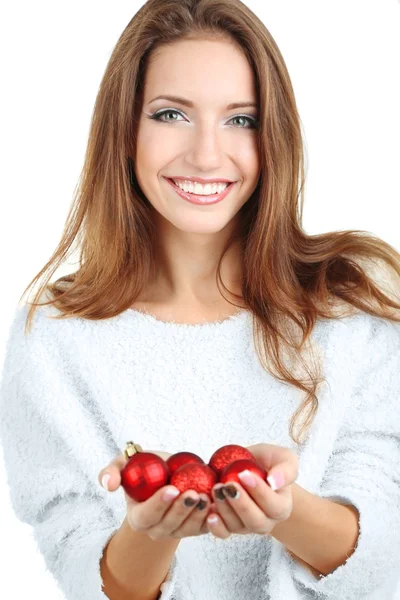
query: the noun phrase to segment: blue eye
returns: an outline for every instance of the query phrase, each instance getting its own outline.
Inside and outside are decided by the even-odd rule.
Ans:
[[[177,114],[183,117],[183,114],[176,110],[170,109],[165,109],[156,113],[155,113],[149,118],[157,121],[166,123],[175,121],[178,119],[172,119],[171,121],[167,120],[165,121],[160,118],[169,113],[170,114]],[[251,127],[238,127],[245,129],[254,128],[258,126],[258,120],[253,117],[246,115],[237,115],[229,120],[240,119],[245,119],[250,123]]]

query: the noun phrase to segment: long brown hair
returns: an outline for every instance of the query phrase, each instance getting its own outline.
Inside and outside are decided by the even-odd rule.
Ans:
[[[261,173],[257,188],[241,210],[242,232],[230,238],[218,263],[217,284],[222,296],[220,285],[241,303],[233,304],[252,312],[257,353],[263,366],[277,377],[305,392],[305,399],[290,421],[290,436],[297,445],[314,418],[318,407],[317,386],[322,380],[316,361],[307,362],[303,354],[317,318],[340,318],[356,310],[400,322],[395,313],[400,308],[398,291],[393,295],[372,277],[373,269],[378,274],[389,268],[393,283],[398,284],[400,276],[400,254],[386,242],[363,231],[338,231],[308,236],[302,228],[305,177],[301,124],[287,67],[274,39],[261,21],[239,0],[149,0],[130,21],[117,43],[108,64],[96,99],[83,169],[61,240],[52,257],[26,288],[21,298],[42,278],[41,284],[29,309],[25,330],[30,329],[36,307],[52,304],[62,313],[54,318],[82,317],[93,320],[110,318],[129,308],[145,289],[152,273],[154,228],[150,204],[138,185],[133,169],[135,154],[138,118],[142,107],[144,78],[147,64],[155,49],[182,39],[219,39],[239,44],[255,74],[260,109],[258,139]],[[243,255],[244,270],[241,297],[231,293],[222,281],[220,270],[222,259],[233,243],[238,243]],[[54,272],[71,253],[75,243],[80,252],[78,271],[49,283]],[[304,370],[306,377],[298,375],[284,364],[283,352],[288,352]],[[301,412],[309,407],[299,434],[294,435],[294,426]],[[43,292],[51,292],[48,302],[38,303]],[[261,356],[259,345],[263,345],[265,357]]]

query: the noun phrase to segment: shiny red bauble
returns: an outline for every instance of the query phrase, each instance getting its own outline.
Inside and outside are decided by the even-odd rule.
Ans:
[[[236,482],[242,485],[241,481],[237,474],[245,470],[248,470],[252,473],[259,476],[265,481],[267,474],[263,468],[254,460],[245,459],[241,459],[233,462],[225,467],[221,473],[219,479],[220,483]]]
[[[175,486],[182,492],[191,489],[199,493],[206,493],[212,501],[212,488],[218,480],[217,474],[215,472],[211,467],[205,464],[194,463],[190,463],[182,466],[174,472],[170,479],[169,483]]]
[[[141,502],[146,500],[154,494],[160,488],[168,484],[169,475],[170,475],[168,466],[164,460],[156,454],[149,452],[138,452],[130,457],[124,468],[120,471],[121,479],[121,485],[128,496],[137,502]]]
[[[170,456],[166,461],[167,465],[168,465],[171,477],[176,470],[185,464],[189,464],[193,463],[204,464],[204,460],[197,455],[191,452],[179,452]]]
[[[256,461],[254,455],[246,448],[239,445],[230,444],[222,447],[215,451],[210,460],[208,464],[219,476],[222,472],[224,468],[235,461],[242,459],[246,459]]]

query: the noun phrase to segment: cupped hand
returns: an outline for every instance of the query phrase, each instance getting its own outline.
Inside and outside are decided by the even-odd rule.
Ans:
[[[253,487],[245,483],[240,484],[233,482],[226,484],[216,484],[213,489],[213,496],[216,501],[209,516],[217,520],[213,523],[207,521],[210,532],[216,537],[226,539],[233,533],[238,534],[256,533],[262,535],[270,535],[277,524],[288,519],[292,512],[293,504],[292,485],[298,477],[298,457],[293,451],[287,448],[269,444],[257,444],[246,448],[255,456],[258,463],[262,466],[269,476],[281,473],[283,477],[283,481],[279,489],[275,491],[260,477],[254,474],[255,486]],[[232,493],[238,492],[237,497],[231,497],[227,493],[224,501],[217,500],[214,489],[227,486],[231,487]]]
[[[177,539],[208,534],[209,531],[206,520],[210,510],[215,506],[206,494],[202,493],[198,494],[195,490],[188,490],[181,494],[175,486],[169,485],[162,487],[149,498],[142,502],[137,502],[124,492],[127,506],[127,521],[133,531],[145,533],[152,539],[172,538]],[[109,492],[115,492],[121,484],[121,472],[128,461],[122,452],[106,467],[100,471],[98,478],[100,485],[104,475],[110,473],[108,485]],[[172,455],[166,452],[146,450],[155,454],[166,460]],[[176,490],[180,494],[174,498],[165,499],[165,493],[171,490]],[[191,506],[186,506],[184,502],[188,497],[197,501]]]

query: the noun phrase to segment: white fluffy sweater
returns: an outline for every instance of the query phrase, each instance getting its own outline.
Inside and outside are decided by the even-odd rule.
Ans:
[[[99,563],[105,545],[124,520],[126,507],[123,489],[107,494],[98,483],[98,473],[132,440],[146,448],[174,453],[185,450],[199,454],[206,462],[219,446],[234,443],[246,446],[258,443],[273,443],[290,448],[299,454],[299,474],[296,483],[314,494],[357,507],[360,513],[360,534],[356,550],[344,565],[319,580],[292,558],[283,545],[270,536],[232,534],[226,541],[209,534],[180,540],[167,580],[162,586],[162,600],[288,600],[310,599],[349,600],[388,600],[400,598],[396,592],[400,568],[400,325],[362,313],[340,319],[318,321],[312,335],[324,355],[324,374],[329,384],[320,386],[318,411],[307,442],[297,450],[288,433],[288,422],[304,395],[296,388],[278,381],[261,367],[253,344],[251,312],[243,311],[221,322],[190,325],[163,322],[152,316],[130,309],[113,318],[96,321],[80,319],[53,320],[46,317],[60,313],[53,307],[41,307],[35,315],[32,333],[23,337],[27,306],[17,308],[8,336],[0,390],[1,440],[12,506],[18,519],[32,526],[35,539],[49,569],[68,600],[104,600]]]

